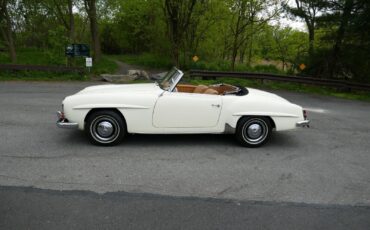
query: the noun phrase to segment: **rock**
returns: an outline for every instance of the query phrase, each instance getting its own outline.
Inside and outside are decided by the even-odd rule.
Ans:
[[[150,80],[149,76],[147,72],[143,70],[129,70],[128,72],[128,76],[129,76],[135,80]]]
[[[102,74],[100,75],[103,81],[118,83],[123,83],[136,80],[150,80],[149,76],[147,72],[142,70],[129,70],[127,75],[123,75],[115,74],[117,75],[109,74]]]
[[[106,74],[102,74],[100,75],[103,81],[118,83],[123,83],[135,80],[131,76],[127,75],[118,75]]]
[[[159,73],[151,76],[150,79],[155,80],[160,80],[168,73],[166,72],[162,72],[164,73]]]

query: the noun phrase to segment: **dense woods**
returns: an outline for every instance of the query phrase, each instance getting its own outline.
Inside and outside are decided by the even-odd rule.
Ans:
[[[322,78],[345,79],[370,82],[370,2],[366,0],[271,0],[267,1],[257,0],[46,0],[0,0],[0,55],[6,56],[9,62],[18,63],[17,54],[28,49],[36,49],[48,54],[51,62],[60,63],[64,58],[64,47],[71,43],[86,43],[90,45],[94,59],[98,61],[103,54],[148,54],[157,59],[170,59],[173,65],[189,68],[193,67],[226,70],[246,70],[250,67],[260,67],[264,71],[277,69],[289,73],[299,73]],[[303,22],[305,26],[298,30],[279,23],[283,18]],[[194,64],[192,59],[196,54],[201,60]]]

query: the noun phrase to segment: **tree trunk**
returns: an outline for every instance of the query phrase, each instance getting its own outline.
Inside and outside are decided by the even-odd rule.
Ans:
[[[179,45],[180,39],[180,35],[179,34],[177,21],[175,20],[172,25],[172,37],[173,35],[172,44],[173,52],[172,54],[173,58],[173,62],[175,66],[179,68],[180,66],[180,62],[179,58],[180,54],[180,43]]]
[[[235,65],[237,54],[238,49],[237,47],[237,43],[236,45],[237,41],[237,37],[235,37],[232,51],[232,55],[231,66],[232,71],[236,70],[235,69]]]
[[[232,53],[231,68],[233,72],[235,69],[235,64],[238,51],[238,41],[240,33],[240,27],[239,29],[241,18],[240,14],[239,13],[238,17],[234,34],[234,37],[232,49]]]
[[[73,11],[73,0],[68,0],[68,5],[69,21],[69,36],[70,42],[74,43],[75,41],[75,25]]]
[[[243,64],[244,60],[245,53],[246,49],[246,47],[243,47],[240,51],[239,63],[242,64]]]
[[[306,25],[308,26],[309,38],[309,57],[312,58],[313,58],[314,52],[314,46],[315,34],[315,30],[313,25]]]
[[[337,34],[335,43],[333,48],[333,52],[332,59],[329,72],[330,73],[330,77],[333,78],[337,69],[337,64],[341,50],[344,37],[348,24],[351,14],[352,9],[354,4],[354,0],[346,0],[344,6],[343,13],[339,28]]]
[[[251,34],[249,40],[250,43],[249,44],[248,60],[247,62],[248,66],[251,66],[252,59],[253,49],[253,42],[254,28],[254,24],[252,21],[251,26]]]
[[[101,57],[101,49],[99,35],[98,28],[98,24],[96,8],[96,0],[85,0],[85,4],[86,10],[87,11],[90,23],[90,27],[92,42],[93,58],[94,56],[95,61],[99,61]]]
[[[183,1],[175,0],[165,0],[163,9],[166,16],[166,21],[168,29],[168,35],[170,39],[173,50],[172,55],[173,59],[173,63],[177,66],[179,66],[179,61],[180,49],[183,45],[185,40],[184,33],[188,32],[189,25],[191,20],[194,7],[197,1],[195,0],[181,0]]]
[[[17,58],[14,39],[13,37],[12,24],[12,23],[7,7],[7,0],[6,2],[5,0],[1,2],[0,15],[4,19],[5,23],[5,29],[1,27],[1,31],[5,41],[8,47],[9,56],[11,60],[12,63],[16,63],[17,62]]]

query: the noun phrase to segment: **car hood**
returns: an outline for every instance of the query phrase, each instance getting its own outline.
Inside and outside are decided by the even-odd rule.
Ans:
[[[115,93],[142,92],[153,92],[162,91],[158,85],[154,83],[144,83],[140,84],[114,84],[93,86],[87,87],[76,94],[100,94],[111,93]]]

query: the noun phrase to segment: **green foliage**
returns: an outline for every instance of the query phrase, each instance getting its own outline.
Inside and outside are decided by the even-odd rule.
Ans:
[[[64,53],[65,48],[68,43],[68,39],[65,35],[65,32],[63,26],[59,26],[54,29],[48,31],[48,49],[46,49],[46,54],[50,64],[51,64],[59,65],[65,63],[65,51]]]
[[[23,48],[18,50],[18,53],[17,58],[18,64],[22,64],[43,65],[51,65],[56,63],[56,61],[51,59],[50,58],[49,51],[44,49],[38,48]],[[0,63],[11,63],[10,59],[8,57],[5,53],[0,53]],[[65,60],[58,59],[59,62],[57,64],[65,65]],[[64,48],[63,51],[64,53]]]
[[[95,75],[98,75],[106,73],[115,73],[118,67],[118,66],[112,59],[107,56],[103,56],[97,63],[93,63],[92,73]]]
[[[167,69],[175,64],[171,58],[178,55],[180,68],[185,69],[203,69],[225,71],[230,71],[232,66],[237,71],[248,71],[297,74],[301,72],[298,67],[303,62],[307,67],[302,73],[321,78],[349,79],[355,81],[370,82],[370,2],[366,0],[302,0],[292,1],[287,10],[292,18],[301,18],[307,25],[307,33],[271,23],[283,17],[279,1],[243,0],[204,0],[200,1],[170,0],[110,0],[108,1],[97,1],[97,16],[102,48],[105,53],[117,55],[113,57],[128,63],[142,65],[146,67]],[[72,1],[74,10],[74,36],[71,38],[68,1],[34,0],[11,0],[8,5],[19,64],[65,65],[64,46],[70,42],[90,44],[90,27],[83,1]],[[99,74],[105,72],[114,72],[117,67],[114,61],[104,58],[99,63],[95,63],[91,74]],[[10,63],[6,36],[0,36],[0,63]],[[174,17],[169,19],[166,9],[166,1],[174,4],[170,7]],[[77,66],[84,66],[84,59],[76,58],[71,63]],[[195,54],[201,59],[196,63],[191,60]],[[2,28],[7,28],[2,19]],[[194,8],[189,9],[194,1]],[[180,38],[178,44],[173,43]]]
[[[151,51],[152,52],[160,53],[164,51],[168,54],[169,48],[169,41],[164,38],[166,26],[163,20],[164,16],[159,1],[152,1],[132,0],[130,1],[115,1],[113,19],[108,18],[101,21],[101,28],[102,48],[104,52],[109,54],[128,53],[134,54]]]

